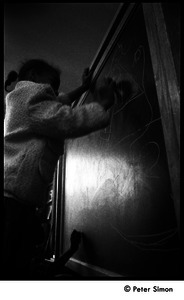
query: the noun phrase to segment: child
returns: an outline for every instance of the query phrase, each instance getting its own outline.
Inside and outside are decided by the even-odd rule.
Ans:
[[[64,140],[68,138],[74,138],[82,136],[105,127],[109,124],[110,119],[108,110],[114,103],[113,82],[109,79],[105,79],[102,85],[95,90],[95,95],[94,102],[71,109],[70,104],[79,97],[89,88],[91,76],[87,68],[83,75],[83,82],[81,86],[72,92],[65,95],[58,94],[60,83],[60,70],[44,61],[44,60],[33,59],[23,63],[19,70],[18,75],[15,71],[10,72],[5,84],[5,90],[13,83],[11,82],[17,80],[15,87],[6,97],[6,111],[4,123],[4,154],[5,158],[4,175],[4,207],[5,211],[4,244],[4,264],[6,272],[5,279],[27,278],[32,253],[35,241],[35,235],[38,230],[36,226],[35,213],[36,208],[43,206],[48,196],[48,187],[52,180],[56,165],[59,158],[63,153]]]

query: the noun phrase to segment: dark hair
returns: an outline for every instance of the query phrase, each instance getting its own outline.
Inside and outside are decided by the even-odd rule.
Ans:
[[[19,73],[12,71],[9,73],[5,82],[5,89],[7,92],[7,86],[9,85],[16,80],[20,81],[25,80],[32,81],[36,83],[47,83],[51,85],[57,95],[60,83],[60,76],[61,72],[59,68],[56,67],[51,65],[45,61],[41,59],[32,59],[26,61],[21,64],[19,71]]]
[[[8,93],[9,91],[7,89],[8,86],[12,84],[10,83],[12,83],[17,80],[18,76],[17,72],[15,71],[10,71],[5,82],[5,89]]]

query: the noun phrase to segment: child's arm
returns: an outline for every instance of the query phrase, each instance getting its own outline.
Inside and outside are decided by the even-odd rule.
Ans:
[[[86,68],[83,73],[82,78],[82,85],[74,90],[66,94],[59,94],[59,96],[57,98],[58,101],[65,105],[70,105],[76,100],[80,97],[81,97],[83,93],[87,91],[89,88],[92,76],[92,73],[90,73],[89,68]]]
[[[28,101],[25,105],[26,115],[29,120],[29,124],[31,131],[49,138],[62,140],[64,139],[80,137],[95,131],[107,127],[110,121],[110,116],[108,109],[114,104],[114,94],[113,81],[108,79],[102,82],[101,86],[97,87],[96,91],[94,94],[94,102],[76,107],[73,109],[69,106],[63,105],[55,100],[54,93],[52,89],[48,86],[40,85],[35,84],[35,90],[38,89],[35,95],[33,90],[34,83],[22,83],[28,87],[23,91],[27,94],[29,90],[33,94]]]

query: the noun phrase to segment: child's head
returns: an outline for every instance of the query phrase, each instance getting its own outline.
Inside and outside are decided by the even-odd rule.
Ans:
[[[57,96],[60,84],[60,75],[61,71],[56,67],[49,64],[45,61],[40,59],[30,59],[32,60],[28,60],[22,64],[19,70],[19,74],[14,71],[12,71],[9,73],[5,83],[5,89],[7,92],[7,86],[12,85],[10,84],[16,80],[21,81],[28,80],[26,81],[31,81],[37,83],[46,83],[50,84],[55,92]]]

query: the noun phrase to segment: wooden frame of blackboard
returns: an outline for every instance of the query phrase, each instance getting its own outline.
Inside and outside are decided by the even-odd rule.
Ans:
[[[147,33],[151,56],[156,88],[163,128],[170,175],[175,210],[178,226],[178,230],[180,233],[180,160],[179,156],[180,138],[180,93],[174,62],[165,22],[163,13],[161,3],[144,3],[143,6],[144,15]]]
[[[94,83],[98,74],[103,66],[109,55],[116,40],[118,35],[128,19],[133,12],[137,5],[136,3],[123,3],[125,4],[120,4],[119,9],[118,9],[116,14],[99,48],[90,66],[90,70],[93,74],[92,84]],[[88,91],[82,95],[81,98],[74,102],[73,108],[77,105],[82,105],[84,102],[89,93],[89,91]]]
[[[180,229],[180,191],[179,184],[180,180],[179,173],[179,124],[180,120],[179,115],[180,110],[179,95],[179,89],[170,45],[165,24],[161,3],[154,3],[142,4],[128,3],[125,8],[122,4],[116,16],[116,22],[114,21],[103,42],[91,66],[94,73],[93,80],[94,81],[100,72],[112,49],[117,39],[120,32],[125,25],[127,20],[132,14],[137,5],[142,5],[145,19],[145,24],[150,51],[157,93],[161,116],[165,142],[166,146],[168,163],[176,215],[178,225],[178,229]],[[73,105],[81,105],[84,103],[88,93],[86,93]],[[92,271],[110,276],[114,276],[107,272],[105,274],[103,270],[94,270]],[[62,168],[63,178],[62,180],[64,188],[64,160],[63,162]],[[71,259],[69,264],[72,265],[78,264],[78,262]],[[60,244],[61,246],[64,241],[63,233],[61,236]],[[64,216],[62,212],[63,219],[62,223],[64,227]],[[82,266],[85,268],[87,267],[92,269],[92,266]],[[64,204],[64,194],[63,197],[63,206]],[[165,113],[167,110],[167,116]],[[72,266],[73,269],[76,268]]]

